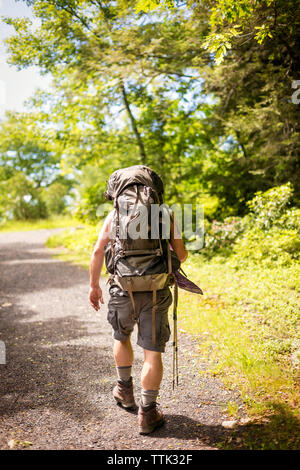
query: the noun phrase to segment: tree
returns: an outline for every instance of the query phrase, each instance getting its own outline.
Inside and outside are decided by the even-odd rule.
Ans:
[[[221,65],[205,70],[205,91],[214,93],[219,99],[215,112],[222,133],[232,135],[240,150],[236,165],[248,173],[249,187],[249,197],[252,197],[255,186],[262,190],[291,181],[295,188],[295,198],[299,199],[300,192],[299,179],[299,135],[298,108],[292,101],[292,84],[299,69],[299,57],[296,52],[299,39],[299,29],[297,30],[300,18],[297,14],[296,1],[278,1],[274,2],[258,2],[251,12],[251,16],[243,24],[243,33],[232,40],[232,46]],[[263,22],[270,34],[259,40],[254,31],[263,31],[259,27]],[[243,177],[244,184],[248,184]]]
[[[298,176],[298,133],[297,108],[291,101],[291,85],[298,62],[296,51],[295,1],[269,0],[262,2],[228,0],[173,2],[165,2],[167,7],[150,15],[143,12],[135,1],[37,0],[27,2],[41,21],[40,27],[33,30],[28,19],[4,20],[15,27],[17,33],[7,41],[11,63],[19,66],[38,65],[44,73],[51,73],[55,81],[55,95],[37,97],[34,102],[40,110],[40,121],[46,122],[54,137],[52,147],[55,155],[60,155],[60,166],[67,171],[79,171],[87,165],[93,165],[103,170],[103,178],[117,167],[135,163],[148,163],[168,178],[170,200],[191,197],[198,198],[203,192],[219,197],[219,214],[247,211],[246,201],[259,189],[263,190],[290,180],[294,183],[296,198],[299,193]]]
[[[168,176],[170,167],[174,176],[170,183],[170,194],[182,196],[185,191],[178,191],[175,187],[182,178],[181,162],[185,164],[186,157],[179,152],[190,153],[192,135],[185,141],[185,133],[190,134],[187,122],[198,121],[192,114],[197,112],[198,100],[186,112],[177,100],[184,98],[194,87],[187,82],[193,76],[178,71],[177,62],[182,61],[180,44],[181,38],[173,21],[143,24],[140,28],[136,26],[136,18],[132,8],[133,2],[118,2],[117,7],[111,2],[91,2],[89,11],[87,2],[54,1],[48,2],[35,1],[33,9],[36,15],[43,20],[41,27],[33,33],[29,21],[5,19],[15,26],[17,34],[8,40],[11,62],[21,67],[34,64],[55,77],[56,98],[52,95],[41,94],[34,99],[34,106],[40,109],[40,120],[50,128],[56,127],[56,153],[61,155],[61,167],[66,162],[79,168],[91,163],[104,168],[104,174],[108,175],[113,167],[135,163],[147,163]],[[170,67],[163,57],[173,48],[173,63]],[[116,124],[115,114],[119,115],[118,122],[124,114],[123,109],[128,114],[125,123]],[[192,174],[193,157],[188,158],[188,175]],[[177,93],[173,101],[166,98],[168,93]],[[191,59],[187,50],[185,60],[187,65]],[[174,135],[177,131],[180,135],[178,145]],[[167,40],[163,45],[160,40],[161,35]],[[199,162],[195,159],[195,164],[199,169]],[[146,101],[150,109],[144,108]],[[186,124],[179,122],[185,118]],[[21,46],[24,53],[19,53]],[[162,77],[169,76],[168,81]]]
[[[38,118],[38,114],[16,113],[8,113],[7,118],[1,123],[0,132],[0,165],[12,168],[15,172],[19,172],[23,173],[31,179],[35,183],[36,187],[40,187],[42,183],[47,184],[53,179],[53,172],[58,169],[59,159],[55,156],[51,150],[51,133],[43,127]]]
[[[185,2],[171,2],[139,0],[136,7],[137,11],[157,10],[157,8],[169,8],[170,12],[184,8],[189,11],[186,22],[195,31],[203,31],[203,21],[209,22],[209,29],[201,47],[211,52],[214,63],[201,68],[200,72],[205,81],[204,91],[208,94],[212,93],[218,99],[214,114],[216,129],[227,145],[229,139],[233,157],[230,162],[221,162],[215,166],[215,170],[206,175],[211,182],[217,183],[231,175],[236,189],[236,202],[245,207],[245,201],[254,194],[255,187],[263,189],[289,181],[295,185],[295,198],[299,200],[300,191],[299,178],[299,136],[298,107],[291,99],[294,85],[300,67],[298,50],[300,17],[299,12],[299,2],[295,0],[271,0],[261,1],[213,0],[205,2],[192,0]],[[232,204],[229,185],[218,185],[218,194]],[[197,60],[192,62],[197,69]],[[237,179],[240,174],[240,185]],[[241,190],[244,194],[241,200]]]
[[[40,188],[35,188],[33,182],[21,172],[16,172],[9,178],[0,180],[0,214],[3,219],[12,218],[19,220],[46,218],[47,216],[47,212],[46,205],[41,196]]]
[[[4,20],[15,27],[17,35],[7,40],[11,54],[11,62],[21,67],[37,64],[44,73],[51,73],[55,76],[63,77],[64,73],[68,76],[76,70],[77,79],[92,86],[96,83],[97,89],[100,83],[110,92],[110,96],[116,104],[121,100],[127,112],[140,153],[140,159],[142,163],[146,163],[146,153],[135,116],[130,107],[127,97],[126,80],[128,76],[127,67],[133,67],[127,52],[122,53],[123,43],[123,38],[118,29],[113,28],[114,23],[124,16],[124,21],[130,12],[130,2],[119,1],[117,6],[96,1],[89,2],[84,0],[60,0],[40,1],[29,0],[25,3],[33,6],[34,13],[42,22],[41,27],[32,33],[31,21],[22,19],[13,20],[8,18]],[[23,53],[20,54],[20,47],[22,43]]]
[[[40,121],[38,113],[8,113],[6,119],[1,123],[0,132],[0,177],[1,205],[0,214],[4,217],[14,217],[19,219],[42,218],[53,212],[60,212],[64,207],[64,197],[69,191],[71,182],[60,175],[60,156],[55,150],[53,135],[54,129],[48,128]]]

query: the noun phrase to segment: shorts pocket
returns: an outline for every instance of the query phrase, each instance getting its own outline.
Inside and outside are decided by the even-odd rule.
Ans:
[[[160,341],[163,345],[170,340],[171,332],[169,324],[168,317],[163,317],[161,322],[160,335]]]
[[[118,315],[117,311],[113,310],[108,310],[107,319],[109,323],[110,323],[114,330],[118,330]]]
[[[171,290],[170,289],[166,292],[163,292],[161,295],[158,290],[157,301],[157,309],[164,311],[164,309],[168,309],[172,303],[173,299]]]

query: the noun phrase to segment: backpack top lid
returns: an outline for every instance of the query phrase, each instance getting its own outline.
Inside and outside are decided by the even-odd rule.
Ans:
[[[109,177],[107,190],[105,194],[110,198],[114,199],[128,186],[134,184],[140,184],[146,186],[148,186],[157,191],[158,194],[162,194],[164,192],[163,183],[159,175],[150,168],[144,165],[135,165],[117,170]]]

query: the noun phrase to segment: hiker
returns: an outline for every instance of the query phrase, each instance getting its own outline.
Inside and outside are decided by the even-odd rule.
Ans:
[[[159,223],[159,236],[155,239],[150,238],[148,225],[148,239],[133,239],[128,236],[129,225],[135,222],[136,216],[141,213],[141,205],[149,209],[154,202],[161,203],[163,195],[163,185],[159,176],[151,169],[142,164],[115,171],[108,180],[107,199],[114,201],[114,210],[106,217],[92,255],[90,267],[90,290],[89,297],[91,305],[97,312],[100,308],[99,302],[104,303],[101,289],[99,285],[101,270],[105,259],[107,269],[110,274],[109,284],[108,320],[113,329],[114,344],[113,351],[117,375],[117,384],[113,390],[113,395],[117,403],[127,410],[135,407],[132,378],[131,374],[134,357],[130,337],[135,325],[138,324],[138,333],[137,344],[144,349],[144,360],[141,376],[142,389],[138,415],[139,416],[139,434],[149,434],[164,423],[163,413],[157,407],[157,399],[163,374],[162,354],[165,350],[165,346],[171,336],[168,318],[168,310],[172,302],[172,295],[169,287],[172,283],[172,272],[180,266],[180,262],[184,262],[188,255],[181,237],[175,236],[174,218],[170,223],[170,239],[161,240],[161,217],[156,218]],[[129,205],[130,211],[121,211],[122,197]],[[125,225],[127,229],[125,236],[120,236]]]

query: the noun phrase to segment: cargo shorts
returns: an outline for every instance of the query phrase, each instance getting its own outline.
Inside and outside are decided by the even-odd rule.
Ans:
[[[152,344],[152,318],[153,296],[153,292],[134,292],[133,294],[136,311],[137,321],[134,317],[133,306],[128,292],[124,291],[118,286],[113,284],[109,290],[110,298],[108,304],[108,313],[107,318],[113,329],[113,338],[120,341],[126,341],[130,336],[136,323],[138,324],[138,331],[137,344],[144,349],[152,351],[165,352],[165,346],[170,337],[170,329],[168,317],[168,310],[172,302],[172,295],[171,291],[168,287],[157,291],[157,297],[155,317],[155,324],[156,338],[155,345]]]

